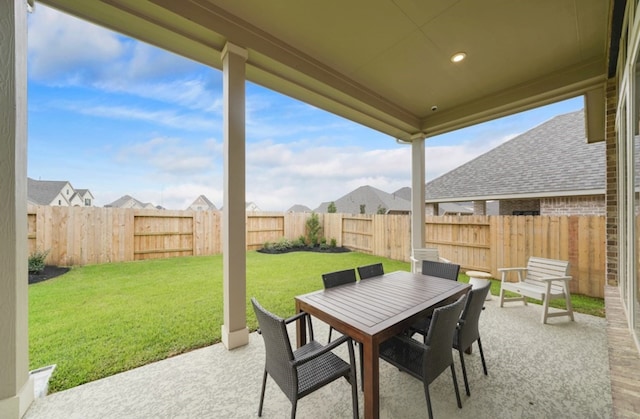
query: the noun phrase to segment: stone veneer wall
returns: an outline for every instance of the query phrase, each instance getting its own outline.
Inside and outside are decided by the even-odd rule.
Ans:
[[[540,215],[605,215],[606,209],[605,199],[604,195],[592,195],[590,196],[556,197],[550,198],[544,198],[540,200]]]

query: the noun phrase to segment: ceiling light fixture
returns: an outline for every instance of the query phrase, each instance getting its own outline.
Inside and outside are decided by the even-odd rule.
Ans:
[[[451,56],[450,60],[454,63],[458,63],[462,61],[466,58],[466,53],[462,52],[459,52]]]

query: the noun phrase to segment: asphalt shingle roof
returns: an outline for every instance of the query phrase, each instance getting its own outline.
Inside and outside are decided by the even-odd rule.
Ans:
[[[134,198],[129,195],[125,195],[109,204],[105,205],[105,207],[110,207],[121,208],[125,205],[130,202],[135,202],[136,206],[140,208],[144,208],[150,205],[149,203],[144,203]]]
[[[365,204],[365,211],[368,215],[377,213],[379,207],[384,208],[388,211],[395,211],[410,212],[411,202],[397,196],[367,185],[358,188],[335,201],[336,209],[338,213],[345,213],[360,214],[360,204]],[[323,202],[315,211],[317,212],[326,213],[328,208],[329,202]]]
[[[286,211],[287,212],[294,212],[307,213],[311,213],[312,211],[310,208],[304,205],[300,204],[295,204]]]
[[[536,195],[566,191],[603,191],[605,187],[605,142],[588,144],[586,140],[584,114],[582,110],[558,116],[510,140],[469,162],[431,181],[426,184],[426,201],[436,200],[485,199],[506,195]]]
[[[29,177],[27,186],[28,192],[28,198],[30,202],[39,205],[49,205],[53,200],[62,190],[68,182],[66,181],[49,181],[35,180]]]

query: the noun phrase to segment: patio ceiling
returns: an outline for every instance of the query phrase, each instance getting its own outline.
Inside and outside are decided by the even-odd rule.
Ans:
[[[248,50],[247,79],[251,81],[404,140],[423,135],[430,136],[586,93],[602,87],[607,77],[610,0],[548,0],[526,1],[496,0],[326,0],[319,2],[288,0],[192,0],[188,1],[162,0],[42,0],[45,4],[219,69],[222,65],[220,52],[228,41]],[[461,50],[467,54],[467,59],[456,65],[449,58]]]

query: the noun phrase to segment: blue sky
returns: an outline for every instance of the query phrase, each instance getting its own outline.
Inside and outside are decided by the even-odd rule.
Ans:
[[[222,204],[222,75],[219,71],[37,4],[34,13],[29,16],[28,93],[28,176],[44,180],[69,180],[74,188],[90,189],[99,207],[126,195],[170,209],[184,209],[203,193],[219,208]],[[281,211],[300,203],[314,209],[323,202],[335,200],[361,185],[370,185],[390,193],[410,184],[410,146],[397,144],[393,138],[251,83],[247,83],[247,177],[246,200],[255,202],[262,210]],[[428,139],[426,143],[426,180],[431,180],[557,115],[583,108],[583,98],[579,97],[564,102]]]

